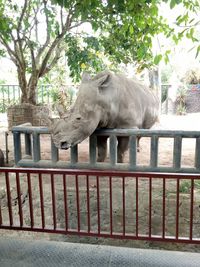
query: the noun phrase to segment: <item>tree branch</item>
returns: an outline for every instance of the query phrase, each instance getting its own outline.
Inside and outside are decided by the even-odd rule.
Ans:
[[[84,23],[88,22],[87,21],[84,21],[80,22],[71,26],[69,29],[70,30],[74,28],[78,27]]]
[[[27,0],[24,1],[24,6],[23,6],[21,14],[19,20],[18,25],[16,30],[17,34],[17,40],[14,40],[14,37],[13,39],[15,47],[16,54],[20,63],[22,68],[25,69],[26,69],[26,62],[24,56],[23,46],[23,42],[25,39],[25,29],[23,33],[22,28],[22,22],[24,19],[25,15],[29,16],[28,15],[26,12],[29,4],[29,8],[30,6],[30,2]],[[21,31],[22,33],[22,38],[20,35]]]
[[[62,49],[60,47],[60,43],[57,47],[55,54],[55,55],[52,60],[50,64],[46,66],[46,67],[43,72],[39,77],[41,77],[48,73],[55,65],[58,61],[59,60]]]
[[[22,9],[21,15],[19,19],[19,22],[17,28],[17,32],[20,32],[21,27],[24,16],[28,5],[28,0],[25,0],[24,3],[24,5]]]
[[[70,28],[70,27],[72,20],[71,13],[69,12],[65,23],[61,33],[57,35],[57,36],[52,43],[47,52],[45,58],[44,58],[39,71],[39,77],[43,76],[49,59],[52,54],[53,50],[59,45],[63,38],[65,34]]]
[[[0,36],[0,40],[1,44],[5,47],[11,59],[14,63],[17,67],[18,65],[18,60],[17,60],[15,52],[13,51],[5,40],[2,36],[1,34]]]
[[[61,7],[60,11],[61,25],[62,30],[64,26],[63,19],[63,8]]]
[[[46,39],[45,43],[41,46],[36,57],[36,64],[38,63],[42,54],[50,42],[50,31],[48,30],[49,26],[49,21],[47,11],[46,13],[47,7],[47,1],[45,0],[43,0],[44,9],[46,24]]]
[[[200,24],[200,20],[198,20],[198,21],[191,25],[181,25],[175,22],[174,24],[179,27],[182,28],[190,28],[198,26]]]

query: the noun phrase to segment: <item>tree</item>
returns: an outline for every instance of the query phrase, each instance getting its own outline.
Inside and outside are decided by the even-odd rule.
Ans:
[[[7,52],[10,58],[14,63],[16,65],[19,83],[22,93],[22,103],[27,103],[36,104],[36,89],[39,78],[44,76],[56,63],[59,58],[61,50],[62,41],[67,31],[75,27],[71,25],[71,12],[69,12],[64,21],[62,15],[57,20],[56,16],[57,12],[55,6],[49,5],[49,1],[45,0],[41,1],[37,0],[30,1],[26,0],[18,2],[16,1],[2,0],[0,3],[0,41],[4,49],[2,52]],[[41,26],[44,32],[43,37],[44,37],[43,42],[39,42],[39,32],[41,35]]]
[[[196,51],[196,58],[197,58],[200,52],[200,44],[199,46],[200,38],[200,33],[199,29],[200,23],[199,15],[200,11],[200,4],[199,0],[191,0],[193,1],[185,0],[170,0],[170,7],[172,9],[181,4],[181,5],[183,12],[176,17],[175,24],[177,28],[173,30],[172,38],[176,45],[186,37],[192,41],[193,45],[193,46],[190,50],[194,49],[195,47]],[[165,0],[165,2],[169,2],[168,0]]]
[[[17,70],[19,83],[22,93],[22,103],[27,103],[36,104],[36,89],[39,79],[47,74],[57,63],[63,52],[65,52],[72,77],[77,81],[80,79],[80,75],[83,69],[90,69],[98,71],[109,65],[110,68],[115,67],[122,62],[127,63],[134,63],[141,69],[154,64],[158,64],[163,55],[157,55],[153,59],[152,50],[152,41],[153,37],[160,33],[170,36],[173,31],[159,13],[159,5],[162,0],[61,0],[21,0],[23,1],[0,0],[0,33],[1,55],[7,54],[16,66]],[[170,0],[170,4],[179,4],[182,0]],[[87,25],[91,26],[91,31],[88,31]],[[192,2],[186,0],[182,2]]]

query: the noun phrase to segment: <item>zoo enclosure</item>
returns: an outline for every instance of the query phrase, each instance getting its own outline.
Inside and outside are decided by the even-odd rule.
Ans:
[[[200,179],[200,174],[177,174],[128,172],[112,171],[76,170],[19,169],[0,168],[0,184],[5,192],[1,192],[0,203],[0,229],[21,230],[87,236],[105,237],[122,239],[126,239],[173,242],[200,243],[200,230],[199,199],[198,194]],[[182,191],[186,183],[189,185],[187,195]]]
[[[89,159],[87,162],[80,162],[78,156],[79,145],[75,146],[70,149],[70,160],[62,160],[60,157],[60,151],[55,146],[51,139],[49,130],[45,127],[35,127],[28,124],[13,127],[15,164],[21,167],[33,167],[64,168],[107,169],[137,171],[160,172],[179,172],[200,173],[200,131],[186,131],[152,130],[120,129],[102,129],[96,130],[92,136],[90,136],[88,149]],[[142,137],[149,138],[150,142],[149,164],[145,166],[138,164],[137,159],[138,155],[137,148],[137,137]],[[161,166],[159,163],[159,142],[167,138],[173,142],[172,151],[172,155],[173,157],[171,165]],[[97,153],[96,149],[97,139],[99,135],[109,137],[109,161],[101,163],[97,161],[96,157]],[[129,138],[129,162],[121,164],[117,163],[117,136],[121,136]],[[194,165],[190,167],[184,166],[182,164],[182,144],[185,139],[195,141],[194,152]],[[46,138],[43,142],[39,139],[45,135],[49,138],[50,159],[44,159],[41,155],[41,150],[44,142],[47,143]],[[24,138],[25,148],[23,153],[22,142],[22,135]],[[65,150],[64,153],[68,153]]]

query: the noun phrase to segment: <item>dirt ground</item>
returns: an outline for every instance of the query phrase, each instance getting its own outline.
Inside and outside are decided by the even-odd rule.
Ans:
[[[58,240],[70,242],[77,242],[113,245],[148,248],[192,251],[196,251],[200,252],[200,247],[196,245],[192,245],[170,244],[172,243],[165,244],[157,242],[117,240],[98,238],[73,237],[61,235],[53,235],[37,233],[9,231],[0,230],[0,236],[12,236],[29,239],[37,239]],[[183,130],[200,131],[200,113],[196,113],[183,116],[168,115],[170,116],[162,115],[158,124],[153,127],[154,129],[177,130]],[[163,139],[159,144],[160,149],[159,152],[159,164],[162,166],[168,166],[172,164],[172,152],[173,142],[168,139]],[[181,164],[185,166],[190,167],[194,165],[195,149],[195,140],[183,140],[183,147],[182,160]],[[149,161],[150,139],[146,138],[142,138],[140,144],[141,150],[138,154],[138,163],[142,165],[148,165]],[[7,123],[6,116],[0,116],[0,148],[5,154],[5,131],[7,131]],[[80,152],[79,161],[83,162],[88,160],[88,141],[86,140],[80,147]],[[42,140],[43,147],[41,152],[43,159],[48,159],[50,150],[49,140],[47,140],[45,136]],[[12,135],[10,132],[8,136],[9,160],[9,164],[13,165],[13,144]],[[69,155],[64,152],[60,154],[61,158],[68,160]],[[128,155],[126,155],[126,161],[128,161]]]

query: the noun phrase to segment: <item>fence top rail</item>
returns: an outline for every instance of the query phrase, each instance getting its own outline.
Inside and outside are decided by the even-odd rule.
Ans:
[[[99,129],[95,130],[94,134],[100,136],[110,135],[127,136],[134,135],[146,137],[150,137],[154,135],[161,137],[174,137],[178,136],[191,138],[195,138],[200,137],[200,131],[170,130],[160,130],[140,129],[135,129],[131,128],[133,129]],[[15,132],[26,133],[30,133],[30,134],[34,132],[40,134],[49,134],[50,132],[49,127],[33,126],[29,123],[27,123],[21,125],[12,127],[12,131]]]
[[[41,174],[68,175],[90,175],[99,176],[120,177],[133,177],[154,178],[162,178],[167,179],[167,178],[171,179],[175,178],[184,179],[200,179],[200,174],[188,173],[166,173],[144,172],[136,172],[112,170],[101,170],[79,169],[53,169],[31,168],[7,168],[4,167],[0,168],[0,173],[22,173],[37,174]]]

